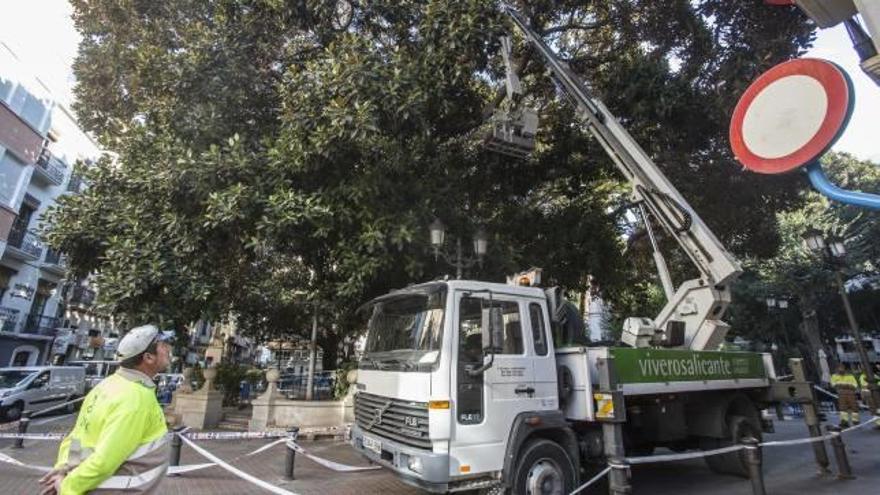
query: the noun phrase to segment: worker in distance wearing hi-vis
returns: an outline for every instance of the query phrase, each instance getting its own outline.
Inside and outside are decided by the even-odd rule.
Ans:
[[[165,475],[169,459],[169,440],[164,414],[156,398],[153,376],[166,370],[170,363],[170,332],[160,332],[156,326],[147,325],[134,328],[124,335],[118,344],[117,355],[121,365],[117,372],[102,381],[86,395],[73,430],[61,443],[55,468],[38,481],[43,486],[42,495],[63,495],[131,493],[154,494]]]
[[[856,377],[843,364],[839,364],[836,371],[831,377],[831,384],[835,389],[838,395],[838,408],[840,416],[840,427],[846,427],[852,424],[858,424],[860,420],[858,399],[856,394],[859,387],[859,383]]]

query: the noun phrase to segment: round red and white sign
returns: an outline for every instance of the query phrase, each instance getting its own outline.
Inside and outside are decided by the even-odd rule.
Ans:
[[[758,173],[775,174],[787,172],[813,161],[827,151],[843,132],[851,115],[854,101],[852,83],[843,69],[828,61],[816,59],[795,59],[778,65],[761,75],[746,91],[740,99],[733,114],[730,127],[731,147],[737,159],[748,169]]]

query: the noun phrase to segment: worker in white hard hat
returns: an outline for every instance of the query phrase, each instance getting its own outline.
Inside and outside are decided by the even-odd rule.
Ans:
[[[156,493],[167,469],[169,457],[169,440],[164,414],[156,398],[153,376],[166,370],[170,363],[171,348],[168,343],[173,332],[160,332],[155,325],[144,325],[132,329],[120,339],[116,352],[121,365],[117,372],[102,381],[86,395],[74,428],[61,443],[54,469],[40,479],[44,495],[65,495],[121,493]]]

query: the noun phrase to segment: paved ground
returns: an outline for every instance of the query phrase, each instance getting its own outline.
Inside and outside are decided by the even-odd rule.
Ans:
[[[823,495],[870,494],[880,492],[880,431],[867,428],[845,435],[850,460],[857,479],[848,481],[816,476],[810,447],[802,445],[765,450],[765,476],[767,493],[775,495]],[[345,474],[331,471],[298,455],[296,465],[296,481],[283,480],[284,447],[278,446],[260,454],[234,461],[235,466],[259,478],[294,492],[304,494],[414,494],[419,492],[401,483],[385,470]],[[712,474],[700,460],[637,466],[633,471],[634,494],[649,493],[653,495],[673,495],[711,493],[721,495],[750,495],[751,491],[748,481]],[[210,468],[166,479],[160,493],[190,495],[268,493],[217,467]],[[36,481],[40,476],[33,471],[0,463],[0,494],[37,494]],[[47,465],[53,460],[57,441],[27,441],[25,449],[14,449],[10,440],[0,440],[0,451],[25,463]],[[310,451],[326,459],[353,465],[365,465],[364,461],[342,442],[318,441],[302,445]],[[236,441],[198,441],[200,445],[227,461],[266,444],[267,440]],[[806,430],[800,421],[777,422],[777,433],[764,438],[770,440],[803,437]],[[49,418],[49,422],[32,426],[31,431],[66,431],[72,424],[72,416]],[[192,464],[206,462],[196,453],[184,445],[181,464]],[[607,489],[601,487],[589,493],[607,493]]]

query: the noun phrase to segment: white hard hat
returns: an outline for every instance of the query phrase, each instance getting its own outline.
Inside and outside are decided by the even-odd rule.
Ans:
[[[154,325],[143,325],[132,329],[121,338],[117,347],[117,359],[124,360],[144,352],[154,340],[161,341],[169,341],[173,336],[173,331],[160,332],[158,328]]]

